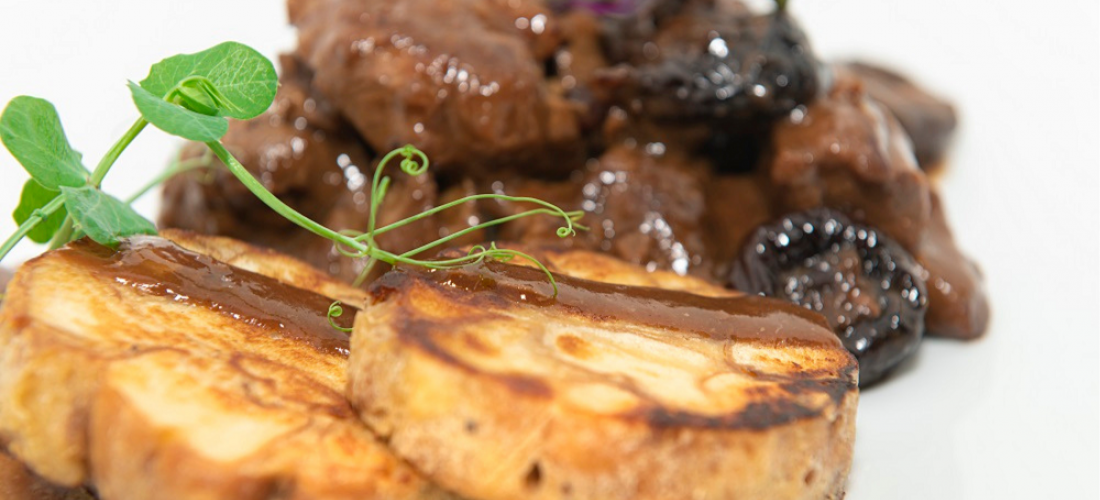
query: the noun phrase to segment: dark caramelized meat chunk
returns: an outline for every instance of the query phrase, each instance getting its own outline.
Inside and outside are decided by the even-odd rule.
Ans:
[[[866,386],[879,380],[917,349],[923,333],[927,298],[920,268],[908,252],[873,228],[852,222],[841,214],[827,209],[817,209],[786,216],[776,224],[763,226],[747,241],[733,270],[731,281],[739,290],[786,299],[823,314],[847,349],[857,357],[860,367],[860,386]]]
[[[386,151],[410,142],[428,154],[438,172],[479,176],[502,169],[566,173],[583,162],[579,122],[584,111],[546,83],[545,67],[562,41],[554,12],[538,0],[299,0],[290,4],[291,19],[300,32],[298,53],[316,73],[316,87],[343,113],[367,143],[377,151]]]
[[[499,239],[526,242],[545,241],[600,250],[651,269],[671,270],[681,274],[709,275],[708,245],[704,223],[705,201],[704,191],[711,177],[705,164],[662,149],[665,145],[653,143],[643,146],[615,146],[591,164],[576,180],[564,182],[521,180],[499,183],[493,190],[515,196],[533,196],[555,203],[567,210],[581,209],[586,213],[582,223],[592,228],[570,240],[560,240],[554,232],[562,221],[547,217],[527,218],[500,227]],[[507,216],[531,207],[508,203],[493,203],[488,211],[491,217]]]
[[[795,212],[823,206],[838,209],[854,219],[880,229],[912,252],[917,249],[927,229],[931,215],[930,187],[927,178],[917,166],[907,137],[892,117],[868,99],[860,80],[841,72],[829,94],[777,124],[765,162],[766,174],[770,181],[777,213]]]
[[[746,175],[717,175],[707,184],[706,193],[707,207],[705,219],[714,269],[714,279],[724,283],[728,278],[732,264],[740,254],[745,239],[753,234],[758,227],[774,219],[768,195],[763,184],[758,176]]]
[[[782,12],[765,15],[753,15],[740,4],[695,1],[687,4],[675,15],[664,20],[651,37],[627,41],[632,49],[620,50],[623,64],[608,72],[605,81],[618,103],[638,114],[655,119],[692,122],[705,121],[720,129],[741,131],[764,125],[813,99],[819,87],[818,63],[803,32],[789,15]]]
[[[924,269],[923,276],[928,288],[929,308],[926,320],[928,334],[959,339],[972,339],[981,336],[987,328],[990,314],[990,309],[984,287],[982,274],[977,265],[958,249],[948,226],[939,197],[933,192],[932,221],[928,235],[915,256]]]
[[[861,79],[869,96],[887,108],[898,120],[911,139],[916,157],[921,167],[926,168],[933,166],[940,162],[943,158],[957,125],[956,113],[951,104],[929,93],[901,75],[883,68],[863,63],[852,63],[844,66]]]

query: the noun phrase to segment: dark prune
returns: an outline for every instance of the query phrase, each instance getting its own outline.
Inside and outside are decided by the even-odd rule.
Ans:
[[[778,223],[762,226],[746,241],[739,260],[734,264],[730,279],[734,286],[743,291],[787,299],[824,315],[847,349],[857,357],[860,367],[860,387],[866,386],[879,380],[916,350],[924,331],[924,319],[927,303],[926,290],[918,264],[901,246],[873,228],[852,222],[840,213],[827,209],[815,209],[785,216]]]
[[[733,14],[698,7],[686,9],[657,30],[652,39],[642,41],[640,46],[651,48],[608,72],[602,82],[621,104],[642,115],[665,121],[706,121],[727,130],[749,130],[788,114],[795,108],[812,100],[819,88],[819,66],[805,35],[790,16],[782,12],[767,15]]]

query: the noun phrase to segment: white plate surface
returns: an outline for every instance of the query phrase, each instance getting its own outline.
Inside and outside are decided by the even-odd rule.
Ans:
[[[969,343],[926,341],[915,363],[897,379],[861,395],[856,452],[848,499],[1083,499],[1100,497],[1100,375],[1098,371],[1100,248],[1098,241],[1100,35],[1098,7],[1095,1],[1022,2],[851,0],[792,0],[791,9],[800,17],[819,53],[828,58],[862,57],[900,68],[957,103],[963,120],[949,172],[941,180],[949,217],[964,248],[984,266],[994,308],[993,324],[985,340]],[[95,162],[136,117],[124,82],[141,79],[151,63],[173,53],[197,51],[224,40],[240,40],[271,56],[294,45],[281,0],[198,0],[175,2],[66,0],[47,2],[7,2],[0,9],[0,104],[22,93],[48,98],[57,105],[72,144]],[[178,142],[151,128],[127,152],[105,182],[109,192],[128,195],[167,163]],[[25,176],[5,150],[0,155],[0,237],[15,230],[9,216]],[[143,213],[155,215],[155,195],[138,204]],[[21,260],[40,251],[25,244],[14,255]]]

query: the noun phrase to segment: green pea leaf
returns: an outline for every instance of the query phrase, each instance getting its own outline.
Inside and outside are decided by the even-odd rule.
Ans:
[[[54,105],[45,100],[27,96],[19,96],[9,102],[0,118],[0,138],[5,146],[31,176],[35,180],[44,187],[55,191],[62,186],[83,186],[89,174],[81,162],[81,155],[70,147]]]
[[[130,206],[99,190],[88,186],[78,188],[62,187],[61,191],[65,197],[65,206],[74,221],[82,231],[95,241],[105,246],[116,247],[122,238],[138,234],[157,235],[154,224],[135,212]]]
[[[60,195],[60,191],[48,190],[32,178],[25,183],[21,194],[20,201],[13,214],[14,219],[17,225],[21,225],[34,214],[35,210],[41,209]],[[38,243],[45,243],[49,241],[61,226],[66,216],[66,210],[62,207],[39,222],[27,235],[30,239]]]
[[[201,114],[178,105],[164,100],[135,83],[129,82],[129,86],[135,104],[144,118],[158,128],[164,131],[190,140],[202,142],[217,141],[228,132],[228,123],[225,118]]]
[[[188,82],[186,86],[193,86],[211,95],[218,115],[241,119],[252,118],[266,111],[274,99],[277,86],[277,77],[273,64],[261,54],[248,46],[235,42],[226,42],[194,54],[183,54],[170,57],[152,66],[149,74],[140,84],[142,88],[161,98],[176,90],[181,83]],[[207,80],[214,88],[206,88],[197,77]]]

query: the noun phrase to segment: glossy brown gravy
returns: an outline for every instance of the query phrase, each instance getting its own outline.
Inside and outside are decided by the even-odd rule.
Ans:
[[[345,356],[349,355],[349,336],[328,324],[327,312],[333,300],[318,294],[282,283],[272,278],[234,267],[204,255],[188,251],[167,240],[150,237],[134,237],[123,243],[119,250],[115,251],[86,240],[77,241],[58,251],[58,255],[78,263],[98,277],[130,288],[139,293],[166,298],[175,302],[208,309],[262,330],[271,337],[307,344],[320,352]],[[342,327],[350,327],[356,311],[345,305],[345,314],[333,320]]]
[[[756,296],[730,297],[706,297],[685,292],[655,288],[620,285],[586,280],[555,274],[558,290],[557,298],[552,296],[553,291],[546,275],[538,269],[494,262],[488,262],[453,270],[400,269],[381,278],[371,290],[376,298],[400,289],[404,280],[417,279],[431,283],[444,292],[458,291],[458,300],[477,302],[480,294],[490,293],[493,299],[539,307],[557,307],[597,320],[618,320],[652,327],[696,334],[716,340],[737,340],[819,345],[841,348],[840,342],[821,316],[784,301]]]

